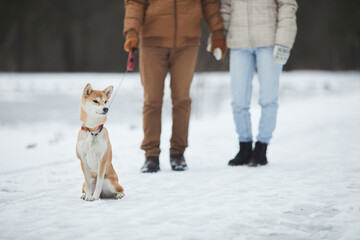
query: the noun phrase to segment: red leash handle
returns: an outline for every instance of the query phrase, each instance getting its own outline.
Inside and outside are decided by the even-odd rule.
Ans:
[[[127,65],[127,70],[129,71],[133,71],[135,65],[135,61],[136,53],[137,49],[136,48],[132,48],[130,52],[129,53]]]

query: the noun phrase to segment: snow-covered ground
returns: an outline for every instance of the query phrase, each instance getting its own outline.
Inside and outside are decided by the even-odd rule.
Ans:
[[[269,166],[256,168],[240,167],[227,167],[227,161],[237,153],[238,145],[230,105],[229,73],[200,73],[195,76],[192,89],[193,107],[189,139],[189,147],[185,155],[190,169],[185,172],[174,172],[170,170],[168,152],[171,129],[171,107],[168,78],[164,98],[161,164],[161,172],[154,174],[141,174],[139,170],[144,160],[143,153],[139,148],[142,138],[142,89],[138,74],[128,74],[110,110],[107,124],[113,148],[113,164],[127,196],[121,200],[103,200],[87,202],[80,199],[83,178],[79,161],[75,155],[75,145],[80,123],[78,119],[79,104],[83,87],[90,81],[95,89],[103,89],[111,84],[117,86],[122,74],[0,74],[0,239],[205,239],[341,239],[348,240],[360,238],[360,72],[336,72],[296,71],[282,74],[278,124],[268,151]],[[259,115],[257,81],[254,80],[252,115],[255,136]]]

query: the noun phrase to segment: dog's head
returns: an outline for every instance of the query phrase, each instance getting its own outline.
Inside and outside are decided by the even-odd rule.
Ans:
[[[89,82],[84,89],[82,97],[81,110],[85,112],[87,116],[87,118],[94,118],[103,117],[107,114],[108,110],[108,102],[113,91],[113,86],[110,86],[103,90],[104,91],[98,90],[93,90],[91,85]]]

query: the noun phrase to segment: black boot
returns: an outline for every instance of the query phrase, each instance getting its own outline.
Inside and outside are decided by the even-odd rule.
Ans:
[[[255,167],[259,165],[265,165],[268,163],[266,155],[267,148],[268,144],[264,143],[262,143],[258,141],[259,142],[256,142],[252,157],[248,166],[253,167]]]
[[[244,165],[248,164],[251,158],[252,152],[252,142],[240,142],[240,150],[234,159],[230,160],[228,164],[229,166],[233,166]]]
[[[160,170],[159,163],[159,157],[155,156],[148,156],[147,158],[146,156],[145,162],[141,169],[141,172],[144,173],[154,173]]]
[[[170,162],[172,169],[172,170],[177,171],[183,171],[187,169],[187,165],[184,157],[183,154],[172,154],[174,155],[170,155]]]

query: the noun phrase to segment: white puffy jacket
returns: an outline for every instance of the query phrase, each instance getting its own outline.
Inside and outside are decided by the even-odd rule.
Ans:
[[[230,48],[245,48],[280,45],[292,48],[294,43],[297,31],[296,18],[296,13],[298,6],[295,0],[222,0],[221,11],[227,36],[227,46]]]

